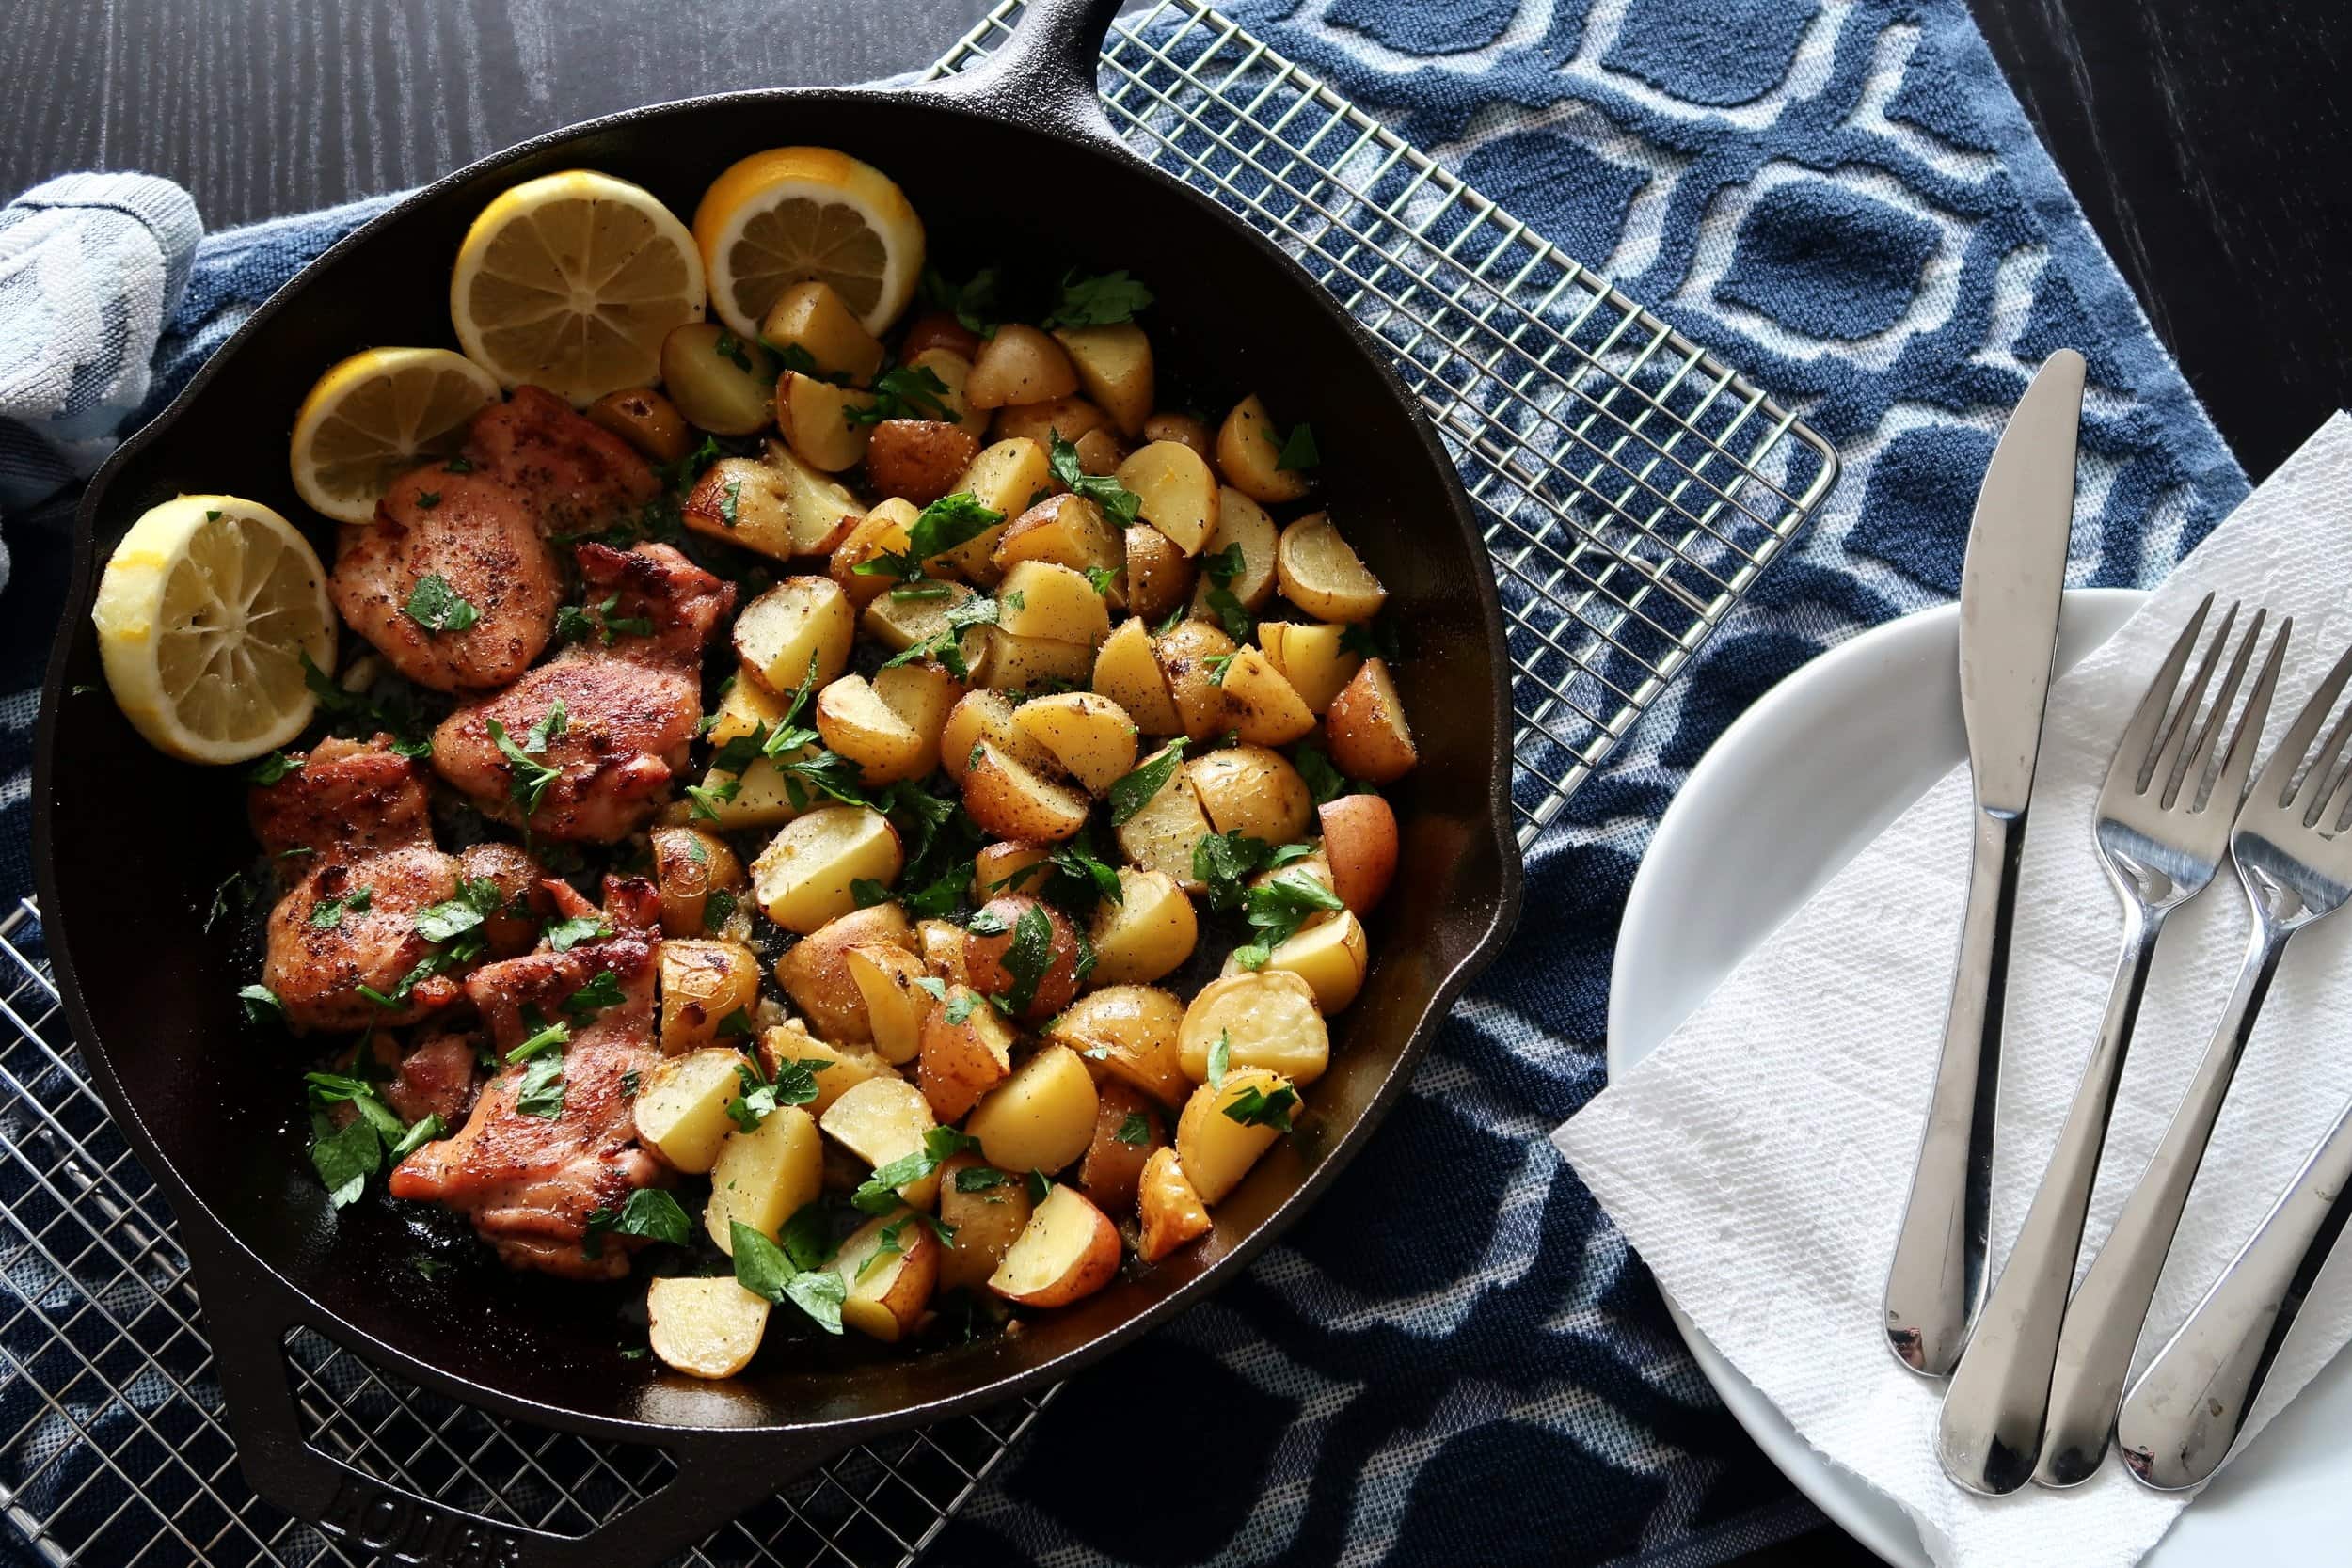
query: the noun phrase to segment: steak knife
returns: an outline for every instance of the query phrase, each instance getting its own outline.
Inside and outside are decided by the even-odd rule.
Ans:
[[[1959,645],[1960,679],[1973,789],[1973,855],[1959,951],[1929,1113],[1884,1293],[1884,1325],[1889,1346],[1901,1364],[1928,1377],[1950,1373],[1985,1291],[1988,1216],[2005,991],[2027,810],[2053,662],[2074,499],[2085,360],[2073,350],[2058,350],[2042,365],[2004,428],[1977,498],[1961,580]]]

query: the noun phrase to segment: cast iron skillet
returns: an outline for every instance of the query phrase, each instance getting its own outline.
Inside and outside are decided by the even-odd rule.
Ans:
[[[1119,0],[1035,0],[1017,34],[984,69],[914,90],[750,91],[640,109],[542,137],[446,178],[346,238],[262,308],[164,415],[127,443],[92,483],[78,514],[74,582],[48,675],[37,742],[35,841],[40,892],[65,1008],[116,1119],[169,1201],[185,1235],[246,1476],[273,1503],[405,1560],[611,1568],[662,1560],[819,1460],[862,1440],[1045,1386],[1141,1334],[1246,1265],[1363,1146],[1455,996],[1510,930],[1521,886],[1510,819],[1508,669],[1495,584],[1451,464],[1377,347],[1300,269],[1215,203],[1124,150],[1096,99],[1093,62]],[[701,1384],[621,1354],[613,1293],[466,1265],[426,1281],[409,1266],[420,1223],[377,1201],[335,1215],[303,1156],[295,1114],[296,1054],[241,1023],[233,992],[251,974],[229,932],[199,932],[214,889],[252,859],[238,771],[178,766],[146,748],[102,693],[66,694],[103,680],[88,612],[100,562],[142,510],[182,490],[239,493],[304,517],[286,477],[291,413],[320,369],[369,344],[451,342],[445,280],[464,230],[496,193],[526,178],[583,166],[638,182],[687,214],[711,178],[744,153],[793,142],[838,146],[879,165],[904,186],[952,266],[999,254],[1137,273],[1155,290],[1154,331],[1183,335],[1222,383],[1315,423],[1326,499],[1388,588],[1408,656],[1399,673],[1422,760],[1396,798],[1405,838],[1397,879],[1372,929],[1375,959],[1361,997],[1343,1018],[1330,1071],[1311,1090],[1312,1135],[1284,1142],[1221,1207],[1214,1237],[1072,1307],[1032,1319],[1023,1334],[906,1358],[846,1343],[728,1384]],[[425,1388],[513,1418],[669,1450],[675,1479],[585,1537],[514,1529],[383,1485],[308,1445],[281,1354],[285,1337],[305,1324]]]

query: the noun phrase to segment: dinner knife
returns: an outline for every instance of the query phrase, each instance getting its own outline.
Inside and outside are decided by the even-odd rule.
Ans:
[[[1960,681],[1972,781],[1973,855],[1958,958],[1928,1117],[1887,1279],[1883,1307],[1888,1344],[1901,1364],[1926,1376],[1947,1376],[1957,1362],[1985,1291],[1989,1199],[2006,981],[2028,802],[2053,663],[2073,508],[2085,360],[2073,350],[2058,350],[2038,371],[2003,430],[1978,495],[1962,576],[1959,644]]]

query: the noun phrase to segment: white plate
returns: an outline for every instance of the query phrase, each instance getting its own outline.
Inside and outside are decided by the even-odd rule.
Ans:
[[[1766,694],[1725,732],[1692,772],[1660,823],[1629,895],[1612,976],[1607,1062],[1613,1076],[1639,1061],[1698,1006],[1750,951],[1966,753],[1957,689],[1957,610],[1949,606],[1884,625],[1811,663]],[[2352,1357],[2340,1357],[2212,1484],[2144,1562],[2151,1568],[2246,1568],[2249,1562],[2341,1560],[2352,1531],[2352,1457],[2338,1438],[2352,1428]],[[1874,1552],[1907,1568],[1929,1568],[1916,1529],[1890,1499],[1818,1454],[1669,1301],[1668,1305],[1700,1368],[1765,1453],[1825,1513]],[[2057,662],[2064,671],[2122,626],[2145,596],[2134,591],[2083,590],[2065,595]]]

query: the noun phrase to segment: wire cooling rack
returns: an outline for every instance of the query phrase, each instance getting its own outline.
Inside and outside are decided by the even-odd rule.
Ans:
[[[1104,49],[1099,84],[1112,121],[1136,150],[1229,207],[1291,254],[1391,350],[1401,372],[1452,451],[1481,515],[1506,615],[1514,674],[1514,801],[1521,845],[1531,842],[1690,658],[1825,496],[1837,473],[1834,448],[1751,383],[1247,31],[1195,0],[1162,0],[1118,21]],[[1023,0],[1006,0],[932,70],[932,76],[970,69],[1011,37]]]
[[[1193,0],[1169,0],[1122,20],[1104,47],[1102,82],[1110,114],[1139,151],[1232,208],[1295,256],[1384,341],[1453,451],[1480,511],[1509,622],[1516,718],[1514,798],[1522,843],[1530,842],[1694,652],[1823,497],[1836,476],[1835,453],[1787,409],[1264,45]],[[30,903],[0,919],[0,1509],[42,1561],[116,1567],[352,1562],[335,1541],[254,1497],[238,1474],[183,1254],[160,1195],[115,1132],[65,1030]],[[288,1350],[309,1441],[364,1472],[496,1520],[565,1533],[584,1530],[662,1484],[667,1457],[499,1420],[408,1386],[307,1331]],[[1052,1397],[1046,1394],[850,1451],[731,1524],[681,1560],[696,1567],[910,1564]],[[933,70],[967,68],[1008,37],[1022,7],[1007,0]]]

